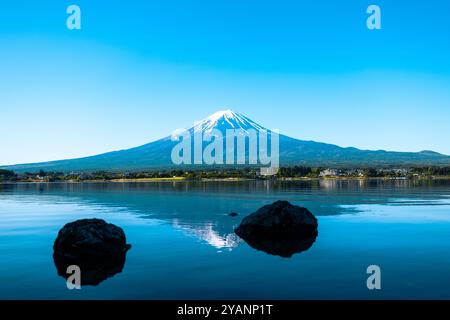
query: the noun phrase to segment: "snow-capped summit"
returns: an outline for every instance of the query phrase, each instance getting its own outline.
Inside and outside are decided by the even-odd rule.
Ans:
[[[209,132],[214,129],[217,129],[221,131],[225,131],[227,129],[241,129],[245,131],[250,129],[259,130],[265,130],[265,128],[243,115],[230,109],[218,111],[206,118],[196,123],[193,128],[194,132],[200,131],[205,132]]]

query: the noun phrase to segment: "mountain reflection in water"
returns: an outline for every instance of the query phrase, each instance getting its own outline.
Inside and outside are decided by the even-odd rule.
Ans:
[[[213,247],[217,249],[226,249],[231,250],[239,245],[240,239],[237,235],[233,233],[229,233],[221,234],[212,228],[214,228],[214,225],[210,223],[201,225],[189,225],[181,222],[177,219],[172,220],[172,225],[174,228],[182,230],[188,234],[192,235],[205,242]]]

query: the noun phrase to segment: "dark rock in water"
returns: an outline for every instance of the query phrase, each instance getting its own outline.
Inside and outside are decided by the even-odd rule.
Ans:
[[[290,236],[297,237],[299,236],[308,237],[317,235],[317,229],[318,225],[317,220],[314,216],[308,209],[291,204],[287,201],[277,201],[272,204],[264,206],[248,216],[244,218],[239,226],[236,230],[236,233],[243,236],[252,234],[264,237],[277,236]]]
[[[228,214],[230,215],[228,216],[234,217],[238,216],[238,213],[234,212],[232,212]]]
[[[79,266],[81,270],[81,285],[96,285],[108,278],[122,271],[126,258],[126,252],[130,249],[130,245],[126,243],[126,238],[122,229],[112,224],[108,224],[104,220],[96,219],[83,219],[65,225],[59,232],[53,246],[54,252],[53,256],[55,265],[58,271],[58,275],[66,278],[71,275],[66,273],[68,266],[75,265]]]
[[[315,241],[318,234],[318,225],[317,220],[314,216],[308,209],[291,204],[286,201],[277,201],[272,204],[264,206],[255,212],[244,218],[239,226],[235,229],[235,233],[255,249],[264,251],[270,254],[277,255],[284,257],[291,257],[294,253],[298,253],[309,249]]]
[[[69,257],[113,257],[127,251],[131,247],[126,242],[126,238],[122,229],[112,224],[108,224],[104,220],[98,219],[84,219],[66,224],[59,232],[53,248],[56,253]]]

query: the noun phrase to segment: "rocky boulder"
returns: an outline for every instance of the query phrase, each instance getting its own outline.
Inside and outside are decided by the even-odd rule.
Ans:
[[[126,257],[126,253],[131,247],[126,241],[125,233],[121,228],[99,219],[84,219],[66,224],[59,232],[53,247],[54,251],[53,258],[59,275],[67,278],[66,270],[69,265],[78,265],[81,270],[81,279],[82,285],[96,285],[117,273],[122,271]]]
[[[244,240],[251,246],[256,249],[264,251],[270,254],[278,255],[284,257],[289,257],[296,253],[307,250],[314,243],[318,233],[318,226],[317,219],[308,209],[291,204],[287,201],[277,201],[272,204],[264,206],[243,219],[240,225],[235,229],[235,233]]]

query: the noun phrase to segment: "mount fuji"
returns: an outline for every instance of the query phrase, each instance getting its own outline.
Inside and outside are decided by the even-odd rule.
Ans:
[[[316,167],[320,166],[333,167],[400,167],[442,165],[450,165],[450,156],[431,151],[413,152],[395,152],[380,150],[376,151],[364,150],[350,147],[346,148],[335,145],[311,141],[300,140],[279,134],[279,158],[280,166],[302,165]],[[176,169],[180,167],[173,164],[171,158],[171,151],[178,142],[173,140],[171,135],[161,139],[138,147],[82,158],[37,163],[13,165],[0,167],[0,169],[14,170],[16,172],[36,172],[40,170],[59,172],[89,172],[102,170],[107,171],[134,171]],[[215,129],[224,132],[228,129],[257,130],[266,130],[265,128],[242,114],[231,110],[225,110],[214,113],[187,130],[191,133],[207,133]],[[194,165],[190,169],[205,169],[210,166]],[[224,168],[233,168],[237,165],[220,165]],[[183,169],[189,169],[187,165],[183,165]]]

